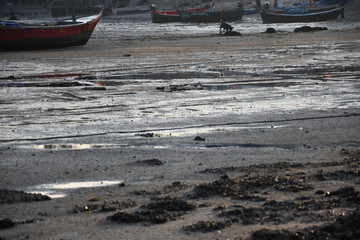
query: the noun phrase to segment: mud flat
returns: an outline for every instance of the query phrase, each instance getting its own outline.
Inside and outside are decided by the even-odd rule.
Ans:
[[[5,239],[317,239],[359,238],[359,122],[360,32],[358,28],[298,33],[288,31],[272,34],[258,33],[244,34],[240,37],[223,37],[216,35],[218,28],[212,34],[188,36],[165,36],[129,39],[123,38],[92,38],[87,46],[43,51],[1,52],[0,109],[1,118],[0,153],[0,238]],[[42,197],[39,193],[53,198]]]

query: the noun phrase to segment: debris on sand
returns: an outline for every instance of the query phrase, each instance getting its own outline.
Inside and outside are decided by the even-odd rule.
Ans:
[[[231,220],[227,220],[222,222],[220,221],[200,221],[196,223],[189,226],[184,227],[184,230],[187,231],[195,231],[208,232],[222,230],[232,225],[232,221]]]
[[[274,230],[262,229],[260,230],[255,232],[252,236],[252,240],[299,240],[306,239],[303,234],[298,232],[294,233],[289,231],[283,230]]]
[[[101,205],[99,204],[88,204],[90,205],[78,206],[76,205],[73,209],[73,213],[91,212],[107,212],[116,211],[117,209],[116,207],[110,206],[106,204]]]
[[[187,212],[196,209],[196,206],[181,199],[170,197],[166,197],[140,207],[146,210],[131,212],[133,213],[127,212],[119,212],[113,215],[108,218],[109,220],[121,223],[130,223],[145,222],[143,221],[159,224],[175,220],[180,216],[184,215]]]
[[[203,90],[204,88],[204,86],[199,82],[200,83],[187,84],[171,85],[164,87],[158,87],[155,89],[160,90],[166,92],[182,91],[193,90]]]
[[[26,202],[43,201],[50,200],[52,199],[48,196],[40,194],[37,194],[27,193],[23,191],[9,190],[5,189],[1,189],[0,192],[0,204],[3,203],[9,203]]]
[[[359,239],[360,235],[360,211],[356,210],[347,216],[342,216],[336,219],[337,220],[333,223],[318,227],[314,227],[311,229],[306,229],[295,232],[284,230],[276,230],[262,229],[257,231],[253,233],[251,239],[254,240],[276,240],[280,239],[285,240],[300,240],[305,239],[309,240],[326,239],[338,240],[349,239]]]
[[[161,210],[157,210],[159,211],[139,211],[132,213],[123,212],[119,212],[107,218],[109,219],[109,220],[120,223],[135,223],[147,221],[152,223],[159,224],[167,222],[171,220],[175,220],[178,215],[179,214],[172,214],[167,211]]]
[[[4,219],[0,219],[0,229],[4,229],[11,228],[16,226],[16,223],[11,220],[12,219],[6,218]]]
[[[126,200],[128,201],[118,201],[106,202],[102,204],[89,204],[81,206],[75,205],[75,206],[72,211],[74,213],[93,212],[110,212],[124,209],[128,208],[132,208],[137,206],[137,203],[131,200]]]
[[[205,141],[206,139],[202,137],[198,136],[197,136],[193,139],[196,141]]]
[[[285,176],[271,175],[265,175],[260,174],[256,175],[250,175],[231,179],[226,175],[222,176],[221,179],[214,181],[210,183],[200,184],[194,188],[194,198],[204,197],[208,197],[214,195],[219,195],[237,197],[245,197],[254,192],[254,188],[261,188],[272,187],[277,190],[295,192],[303,191],[308,190],[313,188],[310,185],[306,183],[306,179],[302,176],[290,175]]]
[[[136,134],[136,136],[142,136],[140,137],[150,138],[154,137],[154,133],[144,133],[140,134]]]
[[[295,28],[294,32],[296,33],[301,32],[309,32],[320,31],[329,30],[325,27],[318,27],[302,26],[304,27]]]
[[[149,203],[148,205],[144,206],[145,207],[152,210],[158,210],[177,211],[191,211],[196,209],[196,205],[189,203],[181,199],[168,196],[162,199],[158,199],[158,201],[153,203]]]
[[[331,236],[327,239],[334,239],[332,240],[343,239],[359,239],[360,237],[360,211],[359,209],[346,216],[340,216],[334,223],[320,227],[310,234],[312,240],[313,239],[320,239],[324,237],[325,236]]]
[[[146,166],[159,166],[164,164],[161,160],[153,158],[153,159],[140,160],[135,162],[136,163],[132,163],[135,165]]]

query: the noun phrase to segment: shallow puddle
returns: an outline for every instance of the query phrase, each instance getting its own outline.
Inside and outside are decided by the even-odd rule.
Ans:
[[[143,132],[134,132],[120,133],[114,132],[108,134],[116,134],[121,135],[130,139],[162,138],[169,137],[189,137],[193,140],[195,136],[211,133],[255,129],[269,129],[282,128],[287,126],[285,125],[257,125],[257,124],[250,126],[234,126],[237,124],[233,123],[225,125],[221,124],[220,123],[217,127],[214,123],[214,127],[196,126],[187,128],[171,129],[154,129],[153,131]],[[14,148],[20,148],[44,150],[80,150],[93,149],[116,148],[129,148],[140,147],[163,148],[167,148],[174,147],[175,144],[171,145],[158,143],[142,142],[128,142],[130,143],[116,144],[108,143],[85,144],[79,143],[57,144],[50,144],[28,145],[18,145]],[[186,145],[185,148],[191,148],[195,146],[190,145]],[[177,147],[181,147],[178,144]]]
[[[107,145],[101,144],[46,144],[42,145],[31,145],[26,147],[28,147],[36,149],[50,149],[54,150],[59,149],[92,149],[97,148],[112,147],[116,147],[116,145],[112,144]]]
[[[122,183],[124,181],[86,181],[82,182],[67,182],[63,183],[43,184],[30,187],[26,190],[26,192],[39,194],[46,195],[52,198],[59,198],[66,197],[67,195],[67,191],[83,188],[89,188],[102,187],[114,185]]]

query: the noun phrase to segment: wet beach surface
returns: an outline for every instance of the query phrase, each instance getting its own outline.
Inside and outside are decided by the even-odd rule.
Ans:
[[[358,236],[359,200],[359,119],[360,33],[357,19],[349,19],[350,24],[328,22],[312,26],[329,27],[329,31],[293,34],[293,29],[304,25],[269,26],[282,31],[272,34],[265,34],[266,26],[256,30],[237,25],[243,37],[222,37],[217,35],[218,28],[214,25],[186,26],[160,25],[152,33],[146,25],[139,34],[120,28],[127,19],[114,23],[109,19],[104,19],[87,46],[43,51],[1,52],[0,95],[1,126],[0,149],[1,226],[0,237],[11,239],[111,239],[181,239],[320,239],[328,236],[332,239],[344,239],[336,229],[342,229],[347,236]],[[39,192],[54,198],[50,200],[24,193]],[[137,30],[140,25],[143,16],[139,16]],[[6,190],[26,191],[12,193]]]

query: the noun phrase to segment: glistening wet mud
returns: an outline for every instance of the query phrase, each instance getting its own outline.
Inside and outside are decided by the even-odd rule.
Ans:
[[[318,239],[324,237],[331,239],[355,239],[359,233],[358,228],[360,192],[355,189],[356,184],[359,180],[360,156],[359,150],[350,150],[344,149],[339,153],[344,157],[339,161],[328,161],[317,163],[302,163],[288,162],[252,165],[247,167],[225,168],[218,170],[207,170],[200,174],[220,174],[217,180],[202,183],[194,186],[176,182],[161,189],[150,189],[132,193],[135,195],[132,201],[136,203],[140,194],[147,204],[135,205],[121,209],[114,207],[117,203],[105,207],[100,204],[88,207],[89,210],[76,210],[77,213],[95,211],[118,210],[118,212],[109,216],[108,220],[117,224],[133,224],[141,222],[149,224],[164,224],[170,221],[177,221],[188,218],[192,215],[204,216],[202,220],[197,221],[190,225],[179,226],[184,234],[205,234],[216,231],[230,231],[252,225],[254,230],[249,239]],[[294,230],[283,230],[282,226],[293,224],[299,226]],[[213,199],[221,200],[221,205],[214,205]],[[279,192],[283,192],[282,199],[275,198]],[[356,173],[350,176],[346,172],[350,169]],[[332,176],[331,183],[322,176]],[[344,171],[342,175],[334,174]],[[277,230],[272,230],[275,225]],[[232,176],[222,175],[226,173]]]
[[[104,181],[89,181],[69,182],[48,184],[44,184],[33,186],[31,186],[27,187],[26,191],[30,194],[34,194],[36,196],[44,196],[44,198],[61,198],[66,197],[69,192],[79,189],[86,188],[92,188],[103,187],[122,184],[120,183],[123,183],[123,181],[111,181],[108,180]]]
[[[1,232],[1,237],[14,238],[52,239],[56,238],[111,239],[115,236],[125,239],[241,239],[277,236],[300,236],[320,226],[320,234],[336,238],[331,229],[355,227],[350,221],[356,220],[358,204],[358,160],[352,157],[359,146],[358,136],[359,128],[359,68],[359,32],[343,19],[335,29],[336,22],[318,24],[328,27],[328,31],[298,34],[293,32],[297,24],[274,25],[276,34],[262,34],[267,27],[256,23],[250,29],[240,30],[249,23],[234,24],[242,34],[241,38],[217,36],[218,28],[215,24],[175,24],[152,26],[151,22],[138,21],[132,25],[140,28],[125,31],[122,19],[112,25],[107,22],[101,24],[117,44],[113,45],[96,31],[86,46],[53,50],[3,53],[0,89],[0,175],[2,187],[26,190],[28,186],[36,186],[40,184],[121,179],[123,183],[97,188],[80,188],[65,190],[66,197],[42,202],[14,203],[0,204],[5,225],[15,223],[14,227]],[[22,225],[17,223],[39,218],[45,220]],[[118,216],[121,221],[110,221],[109,216]],[[345,234],[354,238],[357,233],[350,230]],[[188,203],[197,207],[193,210],[184,208]],[[342,147],[349,148],[348,152],[338,152]]]

